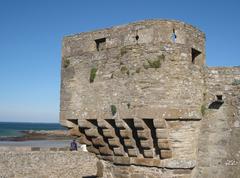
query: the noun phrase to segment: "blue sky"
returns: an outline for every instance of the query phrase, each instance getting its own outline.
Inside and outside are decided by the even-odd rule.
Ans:
[[[49,122],[58,122],[59,109],[61,46],[61,41],[64,35],[66,35],[108,27],[146,19],[160,18],[167,19],[177,19],[194,25],[206,33],[206,41],[207,63],[210,66],[235,66],[240,65],[238,50],[240,50],[240,9],[240,0],[230,0],[226,1],[220,0],[204,0],[200,1],[190,0],[173,0],[169,1],[153,0],[121,0],[117,1],[111,0],[27,0],[0,0],[0,90],[0,121]]]

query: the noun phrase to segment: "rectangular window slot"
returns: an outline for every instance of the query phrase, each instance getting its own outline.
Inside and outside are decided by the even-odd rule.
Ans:
[[[100,51],[105,49],[106,47],[106,38],[99,38],[101,39],[97,39],[95,40],[96,46],[97,51]]]
[[[217,100],[221,101],[222,99],[222,95],[216,95],[217,99]]]
[[[197,58],[201,53],[201,52],[193,48],[191,49],[192,59],[192,63],[195,64]]]

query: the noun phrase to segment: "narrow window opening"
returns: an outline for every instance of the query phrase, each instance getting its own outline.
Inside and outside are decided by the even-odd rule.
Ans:
[[[175,43],[176,41],[177,36],[175,32],[175,29],[173,29],[173,32],[171,37],[173,42]]]
[[[139,39],[139,36],[137,35],[136,34],[135,38],[138,42]]]
[[[201,52],[193,48],[191,48],[192,59],[192,63],[195,64],[196,60],[196,59],[201,53]]]
[[[222,95],[216,95],[218,101],[219,99],[219,101],[223,100],[222,97]]]
[[[106,38],[99,38],[101,39],[97,39],[95,40],[96,46],[97,51],[100,51],[105,49],[106,45]]]
[[[78,125],[78,119],[68,119],[68,121],[69,121],[75,125]]]
[[[216,95],[216,99],[218,100],[212,102],[209,106],[208,108],[211,109],[218,109],[222,106],[224,102],[222,96],[223,95]]]

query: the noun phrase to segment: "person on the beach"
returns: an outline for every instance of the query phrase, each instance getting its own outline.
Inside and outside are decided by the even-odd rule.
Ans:
[[[77,144],[75,140],[75,139],[71,142],[70,147],[70,151],[77,151]]]

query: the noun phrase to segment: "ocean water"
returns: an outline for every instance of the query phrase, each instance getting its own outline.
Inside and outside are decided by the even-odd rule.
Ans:
[[[0,137],[15,137],[20,136],[22,135],[21,131],[34,130],[63,130],[66,128],[63,128],[60,124],[56,123],[28,123],[10,122],[0,122]]]

